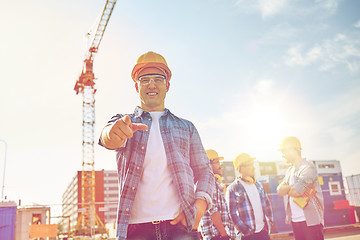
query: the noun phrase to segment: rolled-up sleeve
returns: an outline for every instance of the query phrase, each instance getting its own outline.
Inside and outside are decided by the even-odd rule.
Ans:
[[[294,187],[295,190],[301,194],[304,194],[308,186],[313,185],[317,179],[317,173],[315,167],[316,166],[306,165],[299,172],[299,176],[298,174],[297,180],[293,187]]]

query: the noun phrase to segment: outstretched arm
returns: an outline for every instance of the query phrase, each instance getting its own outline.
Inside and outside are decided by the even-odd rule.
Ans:
[[[145,130],[148,128],[147,125],[138,123],[132,123],[130,117],[126,115],[120,119],[116,121],[112,124],[105,126],[101,134],[100,138],[103,145],[105,147],[112,150],[116,149],[122,146],[126,140],[127,139],[132,137],[134,132],[138,131],[139,130]]]

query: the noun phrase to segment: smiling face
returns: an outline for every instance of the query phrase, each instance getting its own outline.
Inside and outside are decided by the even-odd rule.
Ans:
[[[153,111],[164,111],[164,106],[166,94],[169,89],[170,84],[165,79],[162,75],[156,74],[150,74],[152,75],[147,75],[139,77],[136,85],[136,89],[139,94],[141,102],[141,108],[146,111],[150,112]]]

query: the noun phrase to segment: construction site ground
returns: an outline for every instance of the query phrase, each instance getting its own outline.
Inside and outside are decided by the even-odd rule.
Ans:
[[[325,239],[338,240],[359,240],[360,238],[360,223],[355,224],[333,227],[327,228],[325,230]],[[294,239],[294,237],[292,233],[281,233],[277,234],[271,234],[271,239],[278,240],[289,240]]]

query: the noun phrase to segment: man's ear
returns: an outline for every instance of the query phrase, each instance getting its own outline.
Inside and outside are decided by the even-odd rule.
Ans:
[[[168,81],[167,80],[166,87],[167,93],[169,90],[170,86],[170,82]]]
[[[139,93],[139,89],[137,81],[135,84],[136,91]]]

